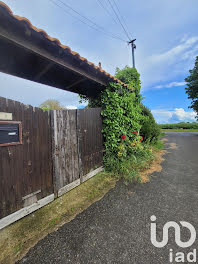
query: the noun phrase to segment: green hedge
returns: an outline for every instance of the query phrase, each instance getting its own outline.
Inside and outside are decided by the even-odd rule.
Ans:
[[[185,122],[179,122],[181,123],[171,124],[159,124],[158,126],[162,129],[198,129],[198,123],[196,122],[191,123]]]

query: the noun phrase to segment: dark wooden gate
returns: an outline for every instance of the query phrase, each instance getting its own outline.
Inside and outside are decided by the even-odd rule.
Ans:
[[[83,181],[83,177],[91,171],[101,166],[102,166],[102,154],[103,148],[102,127],[101,108],[92,108],[90,109],[66,110],[60,110],[54,111],[52,120],[53,134],[54,141],[53,142],[54,177],[55,193],[59,196],[78,185]]]
[[[53,112],[52,116],[53,138],[53,159],[54,163],[53,170],[55,190],[56,196],[61,194],[66,191],[62,188],[69,185],[69,184],[74,183],[76,186],[80,184],[79,171],[78,151],[77,126],[77,119],[76,110],[57,110]]]
[[[12,124],[17,121],[17,123],[21,124],[22,131],[21,136],[21,141],[16,144],[1,144],[0,147],[0,219],[36,201],[53,193],[52,168],[51,145],[50,115],[38,108],[34,108],[30,106],[27,106],[15,101],[10,100],[0,97],[0,110],[1,114],[0,117],[1,129],[4,129],[4,123]],[[10,121],[2,121],[3,117],[6,113],[10,113],[12,117]],[[14,133],[11,132],[10,135],[14,135]]]
[[[90,171],[102,166],[103,154],[103,144],[102,129],[102,125],[101,108],[90,108],[86,109],[78,110],[78,121],[77,128],[78,126],[79,146],[79,151],[81,168],[80,174],[83,176],[89,173]]]

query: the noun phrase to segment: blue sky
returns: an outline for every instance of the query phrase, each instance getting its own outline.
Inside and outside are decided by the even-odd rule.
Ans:
[[[198,35],[197,31],[198,25],[197,15],[198,5],[198,1],[194,0],[132,0],[115,0],[124,18],[131,36],[137,39],[136,43],[137,47],[136,52],[136,66],[141,75],[142,87],[142,93],[145,97],[144,104],[151,109],[156,119],[160,123],[176,122],[185,121],[195,121],[195,115],[188,107],[190,103],[184,90],[185,86],[184,78],[188,75],[189,69],[193,68],[195,58],[198,54]],[[71,49],[78,52],[84,57],[96,64],[100,61],[104,69],[114,75],[116,67],[122,68],[126,65],[131,65],[131,51],[129,46],[124,42],[110,38],[103,34],[90,28],[74,17],[69,15],[66,7],[59,3],[59,0],[51,0],[63,6],[61,8],[57,7],[49,0],[36,0],[32,1],[22,0],[18,1],[14,0],[5,0],[4,2],[10,7],[15,14],[26,17],[37,27],[46,30],[48,34],[59,39],[62,43],[71,47]],[[20,101],[26,104],[37,106],[46,100],[51,98],[59,100],[62,104],[68,107],[79,107],[79,100],[78,95],[3,74],[0,73],[0,96]],[[107,30],[127,40],[120,25],[112,18],[113,14],[107,0],[100,0],[111,13],[111,16],[101,8],[98,0],[85,0],[83,1],[61,0],[71,6],[90,19],[103,27]],[[75,16],[70,10],[69,12]]]

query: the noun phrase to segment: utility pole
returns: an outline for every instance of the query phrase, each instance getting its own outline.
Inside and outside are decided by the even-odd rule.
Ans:
[[[135,67],[135,52],[134,54],[136,47],[137,46],[133,43],[137,40],[135,39],[132,40],[127,43],[130,44],[131,44],[132,50],[132,65],[134,69]]]

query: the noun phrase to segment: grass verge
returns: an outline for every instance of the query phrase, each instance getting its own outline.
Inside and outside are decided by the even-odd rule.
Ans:
[[[86,182],[57,199],[48,205],[42,208],[0,231],[0,263],[7,264],[12,264],[26,254],[27,251],[33,246],[41,239],[47,235],[47,234],[56,230],[62,225],[70,221],[78,214],[90,206],[94,202],[102,198],[110,189],[114,187],[117,180],[116,178],[104,172],[102,172],[97,175]]]

